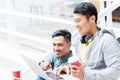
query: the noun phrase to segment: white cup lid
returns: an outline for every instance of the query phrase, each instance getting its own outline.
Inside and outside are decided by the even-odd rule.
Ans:
[[[68,63],[70,63],[74,62],[79,61],[79,58],[77,56],[73,56],[68,59]]]

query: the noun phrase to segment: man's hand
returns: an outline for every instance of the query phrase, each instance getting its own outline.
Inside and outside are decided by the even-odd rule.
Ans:
[[[41,62],[40,65],[42,68],[42,69],[46,71],[47,70],[51,68],[53,66],[47,61],[43,61],[45,62]]]
[[[84,75],[84,68],[81,64],[81,66],[72,65],[70,66],[71,70],[71,74],[75,77],[83,79]]]
[[[67,65],[65,66],[61,66],[55,69],[55,73],[56,75],[65,74],[69,74],[69,66]]]

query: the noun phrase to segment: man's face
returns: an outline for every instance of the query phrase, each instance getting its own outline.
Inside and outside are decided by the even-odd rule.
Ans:
[[[90,20],[87,19],[86,16],[85,16],[81,14],[74,14],[74,19],[75,25],[81,35],[86,35],[90,33],[92,26],[91,28],[91,24]]]
[[[68,55],[68,54],[70,51],[71,42],[67,42],[64,38],[63,36],[56,36],[58,37],[54,37],[53,40],[53,49],[56,55],[56,56],[60,58],[65,56]]]

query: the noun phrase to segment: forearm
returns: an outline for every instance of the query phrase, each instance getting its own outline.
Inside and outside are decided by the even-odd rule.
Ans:
[[[101,70],[94,70],[87,68],[85,68],[84,75],[84,79],[82,80],[117,80],[119,77],[120,73],[120,69],[114,68],[109,68]]]

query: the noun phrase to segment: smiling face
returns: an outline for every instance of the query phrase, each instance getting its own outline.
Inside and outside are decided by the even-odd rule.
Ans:
[[[53,49],[56,55],[56,56],[60,58],[65,56],[69,54],[70,52],[70,50],[71,42],[67,42],[63,36],[57,36],[53,38]]]
[[[81,35],[86,35],[94,33],[95,32],[92,32],[96,25],[95,22],[95,17],[93,16],[91,16],[88,20],[87,17],[81,14],[76,14],[78,13],[74,14],[74,19],[75,25]]]

